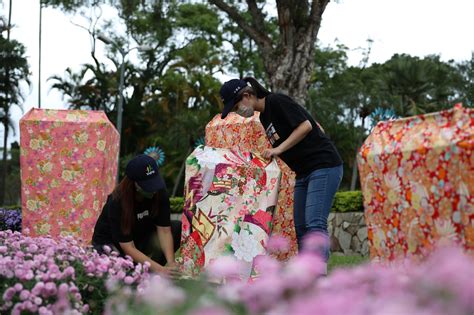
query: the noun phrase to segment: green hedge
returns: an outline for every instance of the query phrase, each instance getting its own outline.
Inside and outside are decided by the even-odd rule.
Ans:
[[[364,212],[363,201],[363,197],[361,191],[344,191],[342,192],[337,192],[334,201],[331,211],[334,212]]]
[[[0,207],[2,209],[10,210],[14,210],[21,209],[21,205],[5,205],[3,206]]]
[[[182,197],[171,197],[170,200],[171,213],[182,213],[184,204],[184,198]]]
[[[363,200],[361,191],[345,191],[343,192],[337,192],[335,198],[331,211],[334,212],[364,212],[363,204]],[[183,208],[184,201],[183,197],[174,197],[170,198],[171,210],[172,213],[181,213]]]

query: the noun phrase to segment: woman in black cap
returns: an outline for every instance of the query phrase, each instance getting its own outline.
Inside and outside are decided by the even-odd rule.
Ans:
[[[181,221],[170,221],[170,204],[164,181],[158,171],[157,165],[154,159],[147,155],[138,155],[127,164],[125,173],[126,175],[108,198],[96,223],[92,240],[92,244],[97,251],[103,253],[105,244],[123,255],[129,255],[137,263],[148,261],[151,265],[150,269],[154,272],[176,275],[175,258],[174,254],[180,244],[181,232]]]
[[[296,174],[296,179],[294,197],[294,217],[295,227],[299,249],[301,250],[303,237],[308,233],[319,233],[325,240],[325,244],[321,250],[322,257],[327,261],[329,254],[329,244],[327,226],[328,215],[336,192],[339,186],[343,173],[342,160],[334,145],[321,127],[306,110],[287,95],[269,92],[253,78],[249,77],[242,79],[233,79],[224,83],[220,91],[224,106],[221,118],[225,118],[231,110],[244,117],[252,117],[255,111],[260,112],[259,119],[273,148],[268,150],[264,151],[264,158],[279,156]]]

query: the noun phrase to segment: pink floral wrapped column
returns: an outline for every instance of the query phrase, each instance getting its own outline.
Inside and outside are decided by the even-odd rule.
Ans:
[[[197,274],[213,260],[223,255],[230,254],[245,263],[248,268],[243,277],[250,277],[255,257],[266,253],[266,245],[272,226],[272,217],[276,204],[281,173],[276,162],[264,160],[257,155],[248,152],[244,152],[200,146],[189,156],[186,162],[185,195],[185,204],[182,219],[183,226],[181,248],[181,258],[185,271],[189,274]]]
[[[22,215],[22,230],[32,236],[36,236],[49,234],[53,237],[71,235],[85,243],[90,242],[95,223],[108,194],[113,190],[116,181],[119,134],[102,111],[48,110],[32,109],[20,121],[21,147]]]
[[[437,113],[378,123],[361,148],[358,157],[358,165],[361,176],[361,183],[364,200],[371,258],[392,260],[398,257],[411,256],[422,257],[431,250],[435,242],[442,239],[449,239],[458,242],[468,251],[474,251],[474,110],[458,107]]]
[[[264,150],[271,147],[257,113],[252,118],[244,118],[231,112],[224,121],[218,114],[210,121],[206,127],[206,145],[211,147],[236,149],[242,151],[250,151],[262,154]],[[286,260],[297,254],[297,246],[293,218],[293,198],[295,179],[295,175],[281,159],[276,159],[282,173],[278,197],[277,207],[273,219],[273,234],[283,236],[288,239],[290,243],[290,247],[288,253],[280,253],[277,258],[281,260]]]

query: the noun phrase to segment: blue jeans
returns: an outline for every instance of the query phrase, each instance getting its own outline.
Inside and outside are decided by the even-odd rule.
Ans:
[[[326,240],[325,245],[320,254],[326,262],[329,257],[329,240],[327,226],[328,218],[335,194],[339,187],[343,173],[343,165],[335,167],[316,170],[304,177],[296,180],[294,195],[294,221],[299,251],[303,250],[303,238],[308,233],[320,233]]]

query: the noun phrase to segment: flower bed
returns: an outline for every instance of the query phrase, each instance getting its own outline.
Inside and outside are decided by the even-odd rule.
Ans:
[[[4,208],[0,209],[0,231],[7,230],[17,231],[21,231],[22,217],[21,213],[21,209],[2,209]]]
[[[193,315],[258,314],[310,314],[331,315],[335,314],[356,315],[386,314],[473,315],[474,308],[474,259],[456,247],[441,247],[421,263],[405,261],[385,266],[381,264],[368,264],[350,269],[338,269],[325,278],[321,276],[325,267],[317,255],[313,254],[322,243],[316,236],[306,239],[306,251],[285,263],[278,262],[270,256],[259,256],[256,266],[258,276],[249,282],[240,280],[243,266],[239,261],[226,256],[213,261],[201,279],[172,281],[158,276],[150,276],[147,265],[134,265],[131,260],[118,257],[112,253],[108,256],[100,255],[89,247],[83,248],[71,238],[62,238],[57,241],[46,237],[32,238],[22,236],[19,232],[0,231],[0,295],[2,299],[0,313],[17,314],[103,314],[189,314]],[[271,238],[266,246],[270,252],[287,251],[288,245],[284,239]]]
[[[125,285],[130,288],[137,288],[148,275],[148,266],[136,265],[129,259],[122,258],[113,253],[109,255],[100,255],[89,247],[85,248],[80,246],[74,239],[68,237],[57,240],[45,237],[32,238],[22,236],[19,232],[0,231],[0,294],[3,300],[0,310],[2,314],[10,313],[15,314],[33,313],[46,314],[78,314],[83,313],[102,314],[104,302],[107,297],[109,289]]]
[[[473,315],[474,308],[474,259],[455,247],[443,247],[433,253],[427,260],[420,264],[405,261],[389,266],[368,264],[350,269],[338,269],[327,277],[321,277],[324,266],[317,256],[308,251],[293,258],[286,264],[282,264],[267,256],[262,256],[258,264],[260,277],[249,283],[238,280],[241,264],[229,257],[220,258],[210,265],[204,278],[199,281],[175,284],[165,279],[157,277],[152,278],[144,289],[135,291],[126,290],[110,297],[107,303],[107,314],[179,314],[204,315],[257,314],[340,315],[416,314],[437,315],[447,314],[464,315]],[[221,285],[210,284],[208,280],[225,277],[225,283]]]

